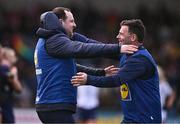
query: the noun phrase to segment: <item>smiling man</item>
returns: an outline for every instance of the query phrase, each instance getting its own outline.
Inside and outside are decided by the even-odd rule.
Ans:
[[[88,75],[81,72],[77,73],[77,76],[73,76],[71,81],[74,86],[84,85],[84,84],[88,85],[92,85],[98,87],[120,87],[121,104],[123,109],[124,117],[122,123],[161,123],[161,107],[160,102],[159,85],[159,81],[157,69],[157,66],[153,58],[149,52],[142,46],[144,40],[145,28],[141,20],[137,19],[133,19],[131,20],[126,20],[122,21],[120,25],[121,27],[117,36],[118,41],[123,45],[128,45],[129,44],[138,46],[138,51],[131,55],[129,54],[125,54],[120,57],[120,69],[118,73],[114,76],[102,77]]]

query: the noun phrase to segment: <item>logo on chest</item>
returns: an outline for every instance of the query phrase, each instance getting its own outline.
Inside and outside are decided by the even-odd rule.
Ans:
[[[131,93],[127,83],[123,83],[120,87],[121,100],[124,101],[131,101],[132,100],[131,97]]]

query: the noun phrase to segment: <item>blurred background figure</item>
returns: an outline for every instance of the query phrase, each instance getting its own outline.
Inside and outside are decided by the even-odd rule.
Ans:
[[[2,46],[0,44],[0,64],[1,66],[2,54]],[[0,105],[0,123],[2,123],[2,109]],[[1,75],[0,74],[0,76],[1,76]],[[0,81],[0,83],[1,83],[1,82]]]
[[[79,88],[78,86],[78,91],[77,96],[78,94],[77,101],[77,110],[76,117],[78,118],[76,118],[78,123],[89,124],[96,124],[97,122],[97,116],[99,101],[99,89],[95,87],[91,86],[80,86]]]
[[[169,84],[165,76],[163,69],[159,66],[158,67],[159,78],[160,84],[160,95],[161,101],[162,117],[162,123],[165,123],[167,121],[168,115],[168,111],[172,108],[175,98],[175,93],[172,88]]]
[[[2,123],[15,123],[15,119],[13,109],[13,95],[14,91],[20,93],[22,89],[21,83],[20,82],[18,78],[18,73],[17,68],[14,64],[16,63],[17,59],[16,55],[14,50],[10,48],[5,47],[3,48],[2,49],[2,55],[0,67],[0,73],[1,77],[0,84],[0,106],[2,110]]]

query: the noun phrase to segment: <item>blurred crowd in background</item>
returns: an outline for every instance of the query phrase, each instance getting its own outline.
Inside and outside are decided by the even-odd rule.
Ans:
[[[64,7],[69,7],[74,15],[77,26],[76,32],[81,33],[89,37],[105,43],[117,43],[116,36],[118,32],[120,26],[120,22],[125,19],[139,18],[143,21],[147,29],[147,33],[146,37],[145,46],[153,55],[157,63],[161,66],[165,73],[166,78],[173,90],[176,94],[176,99],[173,108],[176,113],[180,113],[180,90],[178,90],[180,87],[180,37],[180,15],[177,13],[173,13],[165,4],[159,3],[153,11],[149,9],[143,5],[139,5],[138,9],[136,9],[134,13],[116,11],[116,9],[112,9],[107,11],[97,11],[99,10],[88,2],[85,6],[81,7],[74,4],[69,4]],[[18,69],[19,77],[21,81],[23,86],[23,92],[19,95],[15,95],[15,102],[17,107],[34,107],[34,102],[36,90],[36,82],[33,59],[33,54],[35,45],[37,41],[36,31],[38,28],[39,22],[39,18],[40,14],[46,11],[49,11],[56,6],[48,6],[48,4],[34,4],[33,7],[26,7],[18,9],[9,9],[2,4],[1,1],[0,8],[0,45],[12,48],[15,50],[18,57],[18,61],[16,65]],[[118,89],[100,89],[100,108],[105,109],[115,109],[120,107],[118,99],[119,91]],[[89,65],[95,67],[102,68],[113,64],[118,66],[118,61],[96,58],[98,59],[77,60],[80,64]],[[58,6],[64,6],[59,4]]]

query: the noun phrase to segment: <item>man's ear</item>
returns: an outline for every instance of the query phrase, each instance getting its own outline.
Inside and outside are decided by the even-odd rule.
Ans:
[[[137,38],[136,34],[132,34],[131,37],[131,41],[136,41],[137,39]]]

